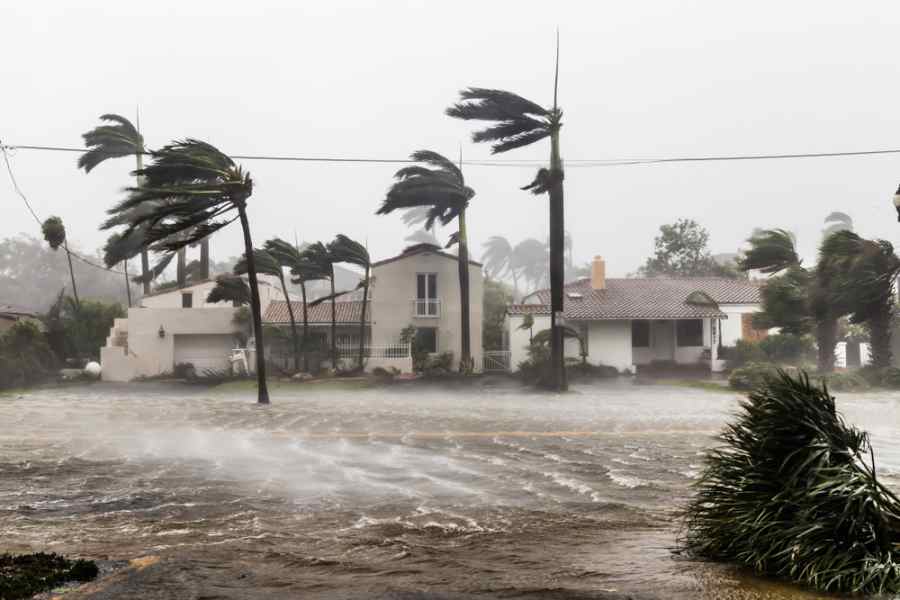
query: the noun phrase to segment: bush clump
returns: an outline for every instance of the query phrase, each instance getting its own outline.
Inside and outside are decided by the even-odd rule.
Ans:
[[[892,389],[900,389],[900,369],[893,367],[876,367],[872,365],[866,365],[858,370],[856,374],[867,381],[870,385]]]
[[[56,554],[36,553],[37,554],[20,555],[0,554],[0,597],[4,600],[16,600],[30,598],[36,594],[53,588],[70,581],[86,582],[94,579],[98,574],[98,568],[94,562],[81,559],[72,561]]]
[[[686,510],[682,547],[695,556],[743,565],[761,574],[789,579],[828,592],[857,593],[895,593],[900,591],[900,563],[895,562],[895,546],[900,540],[900,500],[875,479],[874,457],[866,433],[845,424],[825,386],[818,387],[803,373],[795,378],[782,371],[770,377],[743,402],[737,419],[719,436],[722,446],[707,452],[705,468],[697,484],[697,494]]]
[[[733,389],[749,391],[758,387],[764,383],[767,376],[770,376],[777,372],[777,368],[773,365],[762,362],[753,362],[732,370],[728,378],[729,387]]]
[[[863,377],[857,373],[849,372],[836,372],[825,375],[821,375],[817,378],[827,385],[827,387],[836,391],[846,391],[850,392],[867,390],[871,387],[870,383]]]

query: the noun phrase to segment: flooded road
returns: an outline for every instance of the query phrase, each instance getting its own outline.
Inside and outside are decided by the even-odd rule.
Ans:
[[[791,587],[759,581],[727,567],[690,561],[671,553],[679,530],[676,515],[702,465],[702,454],[736,405],[736,395],[665,386],[639,386],[628,381],[580,387],[560,398],[506,385],[453,390],[408,386],[347,391],[314,387],[274,389],[271,407],[257,407],[252,392],[222,392],[194,387],[141,384],[128,387],[105,384],[0,397],[0,551],[41,550],[116,560],[155,555],[160,563],[97,589],[90,598],[625,598],[792,599],[820,597]],[[848,420],[871,431],[881,478],[900,490],[900,393],[838,394],[838,406]]]

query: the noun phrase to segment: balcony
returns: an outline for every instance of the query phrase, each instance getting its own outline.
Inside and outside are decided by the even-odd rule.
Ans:
[[[439,299],[416,299],[412,301],[412,311],[413,317],[420,318],[439,318],[441,311],[441,304]]]

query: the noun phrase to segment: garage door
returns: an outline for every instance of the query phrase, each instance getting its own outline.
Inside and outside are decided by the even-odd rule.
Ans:
[[[174,335],[174,364],[192,363],[199,375],[205,369],[224,369],[230,367],[229,357],[234,344],[233,334],[209,334],[207,335]]]

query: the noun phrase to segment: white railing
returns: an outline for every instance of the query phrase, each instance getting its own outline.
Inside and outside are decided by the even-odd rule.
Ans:
[[[496,372],[499,371],[507,372],[511,371],[511,351],[485,351],[483,354],[483,370],[487,372],[492,371]]]
[[[386,345],[366,345],[363,349],[364,358],[375,358],[379,359],[392,358],[406,358],[410,356],[410,343],[398,343]],[[350,359],[358,357],[359,353],[359,344],[338,344],[336,347],[339,358],[346,358]]]
[[[439,299],[416,299],[412,301],[414,317],[435,318],[440,317],[440,312],[441,304]]]

